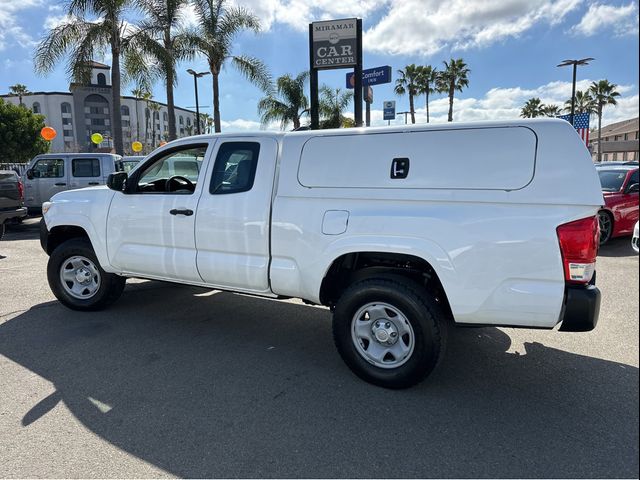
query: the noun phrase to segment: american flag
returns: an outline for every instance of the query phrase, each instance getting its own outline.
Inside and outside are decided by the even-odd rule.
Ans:
[[[586,112],[584,113],[578,113],[574,114],[574,121],[573,123],[574,127],[586,145],[588,146],[589,140],[589,124],[590,114]],[[563,116],[556,117],[565,120],[569,123],[571,115],[561,115]]]

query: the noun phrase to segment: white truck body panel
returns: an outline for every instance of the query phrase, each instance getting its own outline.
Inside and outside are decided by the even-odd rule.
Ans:
[[[102,267],[109,272],[153,278],[270,296],[283,295],[319,302],[322,281],[333,262],[343,254],[361,252],[387,252],[417,256],[432,265],[444,288],[456,323],[553,327],[559,320],[565,285],[562,261],[556,230],[558,225],[596,214],[603,201],[599,181],[586,149],[567,121],[547,120],[299,132],[284,134],[260,133],[229,136],[199,136],[172,142],[145,159],[146,163],[164,151],[182,145],[209,143],[207,154],[193,195],[158,195],[128,194],[97,188],[58,193],[45,217],[48,230],[64,225],[77,225],[87,231]],[[252,190],[226,195],[214,195],[208,190],[218,147],[226,141],[260,142],[260,157]],[[408,179],[390,179],[391,161],[398,156],[411,159]],[[188,217],[168,216],[171,208],[189,208],[196,213]]]

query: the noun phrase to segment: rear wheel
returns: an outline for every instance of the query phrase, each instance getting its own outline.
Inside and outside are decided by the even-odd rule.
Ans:
[[[613,230],[613,219],[610,213],[603,210],[598,213],[600,232],[600,245],[604,244],[610,240]]]
[[[341,297],[336,306],[333,318],[333,333],[336,346],[342,358],[355,374],[366,381],[387,388],[407,388],[419,382],[432,372],[443,355],[446,341],[447,320],[429,294],[417,284],[406,279],[395,278],[374,278],[360,281],[350,286]]]
[[[115,302],[121,295],[125,285],[126,279],[117,275],[108,273],[101,268],[90,243],[87,239],[77,238],[66,241],[58,246],[50,256],[47,268],[47,274],[50,287],[57,299],[67,307],[76,310],[100,310]]]

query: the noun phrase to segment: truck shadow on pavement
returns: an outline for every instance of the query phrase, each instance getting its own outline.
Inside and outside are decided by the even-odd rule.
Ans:
[[[500,329],[459,329],[453,333],[445,362],[426,382],[410,390],[392,391],[368,385],[351,374],[333,347],[328,310],[222,293],[210,294],[199,289],[151,283],[129,285],[122,299],[110,310],[88,314],[69,311],[53,301],[33,308],[0,325],[0,353],[55,384],[56,393],[37,400],[29,411],[21,412],[23,429],[36,422],[62,401],[84,425],[111,444],[180,477],[561,477],[638,477],[638,368],[570,353],[535,343],[526,344],[526,353],[509,353],[511,338]]]

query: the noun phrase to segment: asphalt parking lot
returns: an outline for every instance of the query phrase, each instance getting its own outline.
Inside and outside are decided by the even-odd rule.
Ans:
[[[366,384],[350,373],[333,347],[329,311],[292,302],[278,302],[146,281],[131,281],[119,302],[109,310],[90,314],[70,311],[56,302],[48,287],[45,274],[46,256],[39,248],[37,221],[11,227],[0,245],[0,477],[459,477],[617,477],[638,477],[638,283],[638,256],[631,250],[629,238],[615,240],[603,248],[598,259],[598,285],[604,295],[598,329],[587,333],[487,328],[455,330],[443,365],[425,382],[409,390],[389,391]]]

